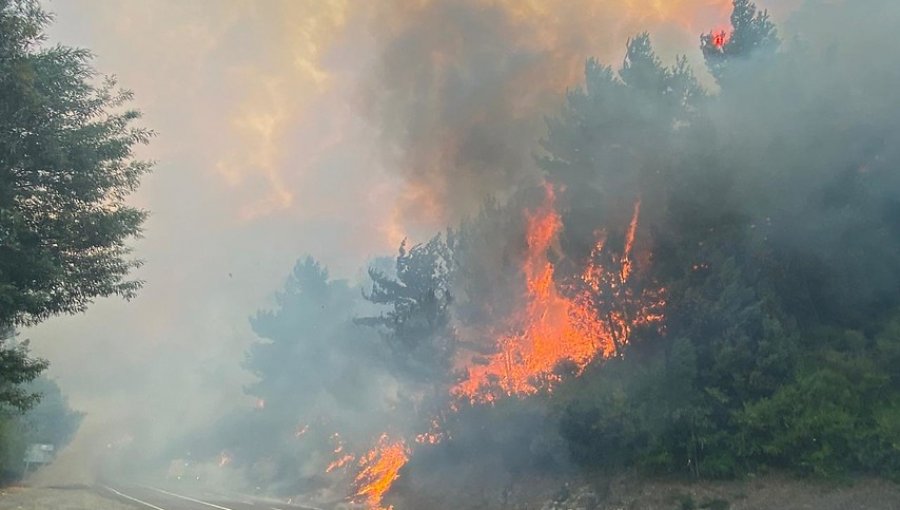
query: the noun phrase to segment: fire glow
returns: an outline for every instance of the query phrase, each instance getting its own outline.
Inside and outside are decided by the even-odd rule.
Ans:
[[[580,276],[586,287],[571,297],[564,294],[554,280],[555,267],[548,259],[548,253],[558,241],[563,222],[555,206],[556,193],[548,184],[544,204],[527,214],[527,252],[522,269],[526,286],[525,306],[511,319],[511,333],[496,339],[495,352],[485,358],[472,357],[466,367],[467,376],[450,391],[454,396],[468,400],[472,403],[490,403],[503,396],[530,395],[549,388],[561,378],[555,371],[564,361],[573,364],[579,373],[597,357],[608,358],[616,355],[628,340],[632,321],[660,321],[661,316],[629,318],[629,314],[617,311],[626,307],[620,301],[632,298],[625,288],[635,270],[632,255],[640,214],[640,201],[636,201],[621,257],[614,257],[618,267],[611,269],[603,267],[598,261],[605,247],[606,234],[601,231],[590,261]],[[600,314],[601,309],[610,309],[610,313]]]
[[[381,502],[385,493],[389,490],[394,481],[398,478],[400,469],[405,465],[409,458],[410,451],[404,440],[392,441],[387,434],[382,434],[375,447],[359,460],[358,465],[361,469],[355,479],[357,490],[354,498],[366,504],[372,510],[382,510]],[[384,510],[391,510],[391,506]]]
[[[564,362],[575,366],[577,376],[594,360],[610,358],[621,354],[636,325],[654,325],[663,333],[665,289],[634,290],[632,281],[640,268],[636,266],[634,253],[641,212],[641,200],[635,201],[630,221],[624,234],[622,252],[618,254],[607,252],[607,231],[597,230],[595,244],[589,259],[576,284],[563,286],[556,283],[554,266],[547,255],[553,250],[559,251],[558,239],[563,226],[562,218],[556,208],[556,192],[548,183],[543,203],[534,210],[526,212],[526,252],[521,269],[525,282],[524,304],[506,323],[509,332],[494,340],[494,353],[487,356],[471,356],[462,360],[465,377],[450,389],[451,397],[474,404],[490,404],[503,397],[533,395],[543,390],[551,391],[553,384],[562,380],[557,370]],[[355,499],[374,510],[381,509],[382,498],[399,475],[411,453],[404,440],[392,441],[383,433],[373,449],[359,460]],[[416,443],[423,445],[436,444],[446,438],[438,420],[434,419],[428,432],[415,437]],[[344,447],[340,444],[334,451],[336,459],[327,471],[346,465],[353,457],[342,454]]]
[[[711,38],[713,45],[722,50],[729,41],[729,36],[726,31],[722,30],[722,31],[712,33]]]

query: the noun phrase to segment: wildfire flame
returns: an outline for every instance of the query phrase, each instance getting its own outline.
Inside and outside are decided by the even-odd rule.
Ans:
[[[604,322],[605,332],[612,342],[615,352],[619,352],[630,339],[633,328],[639,325],[656,324],[660,332],[664,332],[665,288],[650,288],[637,292],[631,282],[634,272],[634,259],[633,254],[641,208],[640,199],[635,202],[631,221],[625,236],[624,248],[621,256],[606,256],[604,249],[606,236],[604,232],[598,233],[598,239],[591,254],[591,261],[580,278],[586,287],[586,291],[577,295],[575,299],[586,309],[593,310],[594,315]],[[611,260],[613,265],[617,265],[619,270],[608,270],[603,264],[603,260]]]
[[[355,480],[357,490],[355,498],[363,502],[372,510],[391,510],[392,506],[382,509],[381,502],[384,495],[390,488],[399,475],[399,471],[408,461],[410,452],[404,440],[392,441],[387,434],[382,434],[375,447],[360,459],[358,464],[361,469]]]
[[[452,396],[477,404],[490,403],[504,396],[535,394],[543,389],[551,390],[560,377],[556,372],[561,363],[568,362],[575,366],[578,374],[597,357],[608,358],[619,354],[637,325],[656,324],[663,330],[665,289],[634,290],[632,282],[637,271],[634,254],[641,211],[641,200],[636,200],[620,254],[606,252],[607,233],[601,229],[595,234],[597,239],[589,260],[576,285],[562,288],[555,280],[555,269],[547,254],[557,246],[563,221],[555,206],[556,192],[547,184],[544,202],[534,210],[526,213],[526,231],[527,250],[522,266],[525,283],[525,305],[509,319],[513,333],[501,335],[496,339],[494,353],[486,357],[472,356],[462,361],[467,376],[450,390]],[[373,510],[381,509],[382,498],[411,454],[404,440],[392,441],[383,433],[375,447],[359,460],[360,471],[356,478],[356,498]],[[415,436],[416,444],[438,444],[445,436],[438,419],[434,419],[428,432]],[[354,458],[346,454],[333,462],[328,471],[347,464]],[[343,444],[334,449],[337,456],[343,452]]]
[[[627,234],[621,264],[621,278],[623,282],[627,282],[633,269],[633,264],[631,259],[640,213],[641,201],[637,200],[634,206],[634,210]],[[592,269],[589,264],[588,270]]]
[[[548,259],[548,252],[556,241],[562,226],[562,220],[555,207],[556,192],[548,184],[544,204],[527,214],[527,253],[522,269],[526,284],[526,306],[512,320],[516,333],[501,336],[496,342],[496,352],[485,359],[468,362],[466,378],[452,389],[452,394],[475,403],[492,402],[501,396],[534,394],[543,388],[550,389],[559,378],[555,371],[562,362],[571,362],[579,372],[598,356],[607,358],[616,354],[628,339],[632,321],[651,320],[646,316],[630,319],[626,313],[608,313],[605,318],[597,311],[603,308],[597,297],[614,299],[621,296],[603,295],[608,282],[621,293],[634,271],[632,256],[639,221],[641,202],[636,200],[632,218],[625,236],[625,245],[616,270],[608,270],[596,262],[605,245],[606,235],[601,230],[590,262],[580,277],[588,288],[570,297],[561,292],[554,280],[554,266]]]
[[[330,473],[335,470],[342,468],[350,464],[355,458],[353,455],[345,453],[345,443],[341,438],[339,433],[334,433],[331,437],[331,441],[334,446],[333,452],[334,456],[334,460],[326,467],[326,473]]]
[[[325,472],[330,473],[335,470],[342,468],[350,464],[355,458],[354,456],[347,454],[338,457],[328,465]]]
[[[728,33],[724,30],[712,33],[711,36],[711,40],[714,46],[721,50],[728,42],[730,38]]]

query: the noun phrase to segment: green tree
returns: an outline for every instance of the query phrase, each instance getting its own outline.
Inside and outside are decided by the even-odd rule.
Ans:
[[[372,283],[372,290],[365,294],[365,298],[376,305],[387,306],[386,310],[378,316],[358,318],[356,322],[380,329],[390,352],[392,362],[396,368],[398,376],[420,382],[431,381],[437,384],[449,382],[452,372],[452,360],[457,348],[457,340],[450,321],[450,306],[453,301],[452,284],[454,233],[448,232],[446,236],[438,235],[427,242],[407,248],[405,241],[401,244],[397,258],[395,275],[390,275],[371,267],[369,273]]]
[[[34,380],[47,368],[47,362],[41,359],[31,358],[27,341],[18,342],[13,327],[0,327],[0,480],[4,481],[13,479],[21,474],[20,466],[29,437],[30,427],[25,425],[22,415],[30,410],[38,403],[42,395]]]
[[[126,277],[140,262],[131,258],[127,242],[140,234],[146,212],[128,205],[125,200],[135,190],[142,175],[151,170],[151,163],[134,159],[134,146],[148,142],[152,132],[133,125],[140,112],[124,108],[132,93],[117,89],[113,78],[101,78],[92,67],[89,51],[62,46],[43,47],[44,30],[51,19],[34,0],[0,0],[0,325],[30,325],[56,314],[82,312],[97,297],[116,295],[131,298],[142,284]]]
[[[775,26],[770,19],[767,10],[759,11],[752,0],[734,0],[731,17],[732,33],[709,33],[701,36],[701,48],[710,71],[720,84],[730,79],[741,60],[747,61],[752,56],[767,56],[773,54],[780,44]]]
[[[342,392],[348,377],[355,377],[349,341],[362,332],[351,323],[360,306],[359,295],[343,280],[331,279],[326,268],[311,257],[305,257],[296,263],[281,292],[276,295],[274,309],[260,311],[251,320],[251,326],[261,340],[251,344],[244,366],[259,379],[247,387],[247,393],[265,400],[267,409],[272,410],[280,409],[293,414],[290,418],[292,422],[298,418],[297,413],[310,406],[323,392],[347,405],[360,396],[358,389]]]
[[[315,484],[333,457],[331,435],[337,432],[348,442],[365,438],[375,423],[380,423],[383,403],[381,369],[373,360],[377,355],[377,341],[374,332],[352,322],[365,305],[358,288],[352,287],[344,280],[332,279],[324,266],[311,257],[299,259],[275,299],[272,309],[261,310],[250,319],[251,327],[258,338],[247,350],[244,367],[257,378],[245,388],[246,393],[258,399],[257,408],[250,412],[240,412],[223,419],[215,436],[197,438],[201,455],[215,456],[224,449],[233,454],[237,463],[249,466],[258,461],[269,461],[275,469],[264,475],[248,474],[258,483],[282,482]],[[246,435],[251,429],[256,439],[248,442]]]
[[[541,145],[545,152],[538,162],[551,181],[566,188],[561,200],[565,229],[562,240],[565,253],[577,260],[586,259],[594,245],[596,229],[606,228],[608,246],[621,247],[637,200],[643,198],[642,223],[657,216],[667,204],[659,193],[672,172],[675,163],[669,152],[679,145],[702,110],[707,94],[699,84],[684,58],[678,58],[674,66],[664,66],[653,50],[649,35],[645,33],[629,39],[623,64],[618,73],[594,60],[589,60],[585,66],[585,87],[570,92],[560,115],[549,120],[547,136]]]
[[[101,77],[91,66],[91,54],[85,50],[62,46],[44,47],[44,30],[52,19],[35,0],[0,0],[0,411],[3,415],[1,445],[3,470],[18,461],[25,440],[63,441],[77,418],[60,413],[59,393],[38,382],[28,385],[48,366],[46,361],[29,357],[27,342],[16,343],[14,327],[34,324],[55,315],[82,312],[97,297],[116,295],[131,299],[142,283],[127,278],[130,271],[141,264],[131,257],[127,241],[138,236],[147,213],[125,204],[128,196],[138,187],[141,176],[150,171],[151,163],[134,159],[134,147],[149,141],[152,132],[132,125],[141,114],[125,107],[132,93],[117,89],[114,79]],[[23,422],[18,415],[35,405],[45,389],[50,400],[32,411],[39,421]],[[41,427],[62,427],[54,430]]]
[[[84,414],[74,410],[70,407],[67,397],[63,394],[58,384],[54,381],[45,377],[39,377],[28,385],[28,390],[40,396],[38,403],[21,418],[27,430],[27,436],[30,442],[54,444],[58,451],[71,440],[81,423]]]
[[[732,415],[747,403],[770,396],[793,374],[797,339],[791,322],[786,320],[770,280],[775,263],[756,222],[739,204],[732,168],[719,156],[730,152],[716,145],[707,97],[683,59],[666,68],[653,51],[647,33],[628,41],[625,60],[618,73],[589,61],[584,89],[570,94],[562,116],[550,123],[543,167],[551,178],[566,185],[565,252],[581,261],[600,227],[609,235],[598,263],[614,268],[635,201],[642,198],[640,225],[644,244],[634,249],[653,262],[629,282],[611,281],[595,300],[601,317],[605,308],[627,308],[648,284],[666,288],[665,337],[652,330],[634,330],[619,359],[593,365],[560,404],[562,430],[578,462],[589,465],[639,465],[655,471],[687,470],[695,476],[730,476],[745,467],[731,437],[736,428]],[[747,2],[736,2],[734,19],[737,34],[725,51],[732,56],[751,51],[753,37],[775,37],[766,15]]]
[[[32,407],[40,396],[25,385],[35,379],[47,366],[47,361],[30,357],[27,342],[17,342],[14,330],[10,327],[0,328],[0,412],[25,411]]]

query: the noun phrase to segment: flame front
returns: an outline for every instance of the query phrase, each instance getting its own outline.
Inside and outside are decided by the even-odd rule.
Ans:
[[[555,268],[547,253],[559,251],[558,238],[563,226],[562,218],[556,208],[556,194],[551,185],[545,185],[545,199],[539,207],[526,213],[526,234],[527,248],[521,269],[525,282],[524,305],[509,318],[507,325],[512,333],[499,335],[494,342],[494,352],[487,356],[472,355],[461,360],[466,376],[449,390],[452,396],[476,404],[491,403],[504,396],[529,395],[552,388],[561,378],[557,371],[561,363],[570,363],[579,375],[588,364],[599,357],[608,358],[618,355],[637,325],[657,324],[662,332],[665,289],[634,290],[633,280],[638,270],[634,255],[641,210],[641,201],[636,199],[630,221],[624,233],[621,253],[606,252],[606,230],[596,231],[597,240],[585,268],[573,285],[562,287],[555,280]],[[393,441],[384,433],[373,449],[359,459],[355,499],[373,510],[380,510],[382,499],[409,458],[410,451],[404,440]],[[436,417],[428,432],[415,436],[415,442],[422,445],[439,443],[446,437]],[[338,440],[334,451],[336,459],[326,471],[347,465],[354,457],[343,454],[343,443]]]
[[[399,472],[409,459],[409,450],[404,440],[392,441],[387,434],[382,434],[375,447],[360,459],[358,464],[361,469],[355,480],[357,490],[354,497],[363,502],[372,510],[382,510],[381,503],[384,495],[399,476]],[[391,510],[391,506],[383,510]]]
[[[471,358],[466,365],[467,376],[451,390],[453,395],[477,403],[492,402],[502,396],[535,394],[543,388],[550,389],[559,379],[556,369],[565,361],[574,365],[578,373],[599,356],[607,358],[617,354],[628,339],[633,323],[661,321],[661,315],[647,313],[656,306],[642,307],[639,313],[627,314],[631,296],[625,285],[634,273],[632,257],[639,220],[641,201],[636,201],[632,218],[627,230],[621,257],[614,258],[618,266],[613,270],[604,268],[598,261],[605,245],[606,235],[601,231],[590,261],[580,277],[586,288],[576,292],[570,297],[561,292],[554,279],[554,265],[548,260],[548,253],[557,241],[563,221],[555,208],[555,191],[548,184],[544,204],[527,215],[527,252],[522,269],[526,286],[526,305],[512,319],[514,333],[500,336],[495,345],[495,352],[485,358]]]

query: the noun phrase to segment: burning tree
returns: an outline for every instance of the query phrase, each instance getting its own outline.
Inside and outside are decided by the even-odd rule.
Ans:
[[[771,21],[767,11],[759,11],[751,0],[734,0],[734,6],[731,18],[732,31],[721,31],[708,33],[701,36],[701,48],[710,71],[718,81],[728,80],[728,74],[734,72],[734,63],[748,59],[752,56],[769,56],[777,50],[779,43],[775,26]]]
[[[633,306],[633,296],[627,291],[634,269],[631,253],[638,224],[639,202],[635,207],[621,255],[614,258],[617,263],[615,267],[604,267],[591,260],[580,277],[587,289],[562,289],[548,254],[558,239],[562,226],[562,219],[556,208],[556,192],[547,184],[544,201],[537,209],[527,213],[526,232],[527,251],[522,263],[521,271],[525,281],[525,294],[520,308],[503,322],[508,330],[493,341],[488,355],[465,353],[460,361],[465,377],[450,392],[472,402],[492,402],[504,396],[528,395],[552,388],[553,383],[561,380],[557,370],[561,364],[571,364],[578,373],[596,357],[607,358],[619,354],[622,346],[628,342],[633,323],[660,321],[661,314],[650,316]],[[599,257],[605,247],[602,239],[595,247],[594,259]]]

